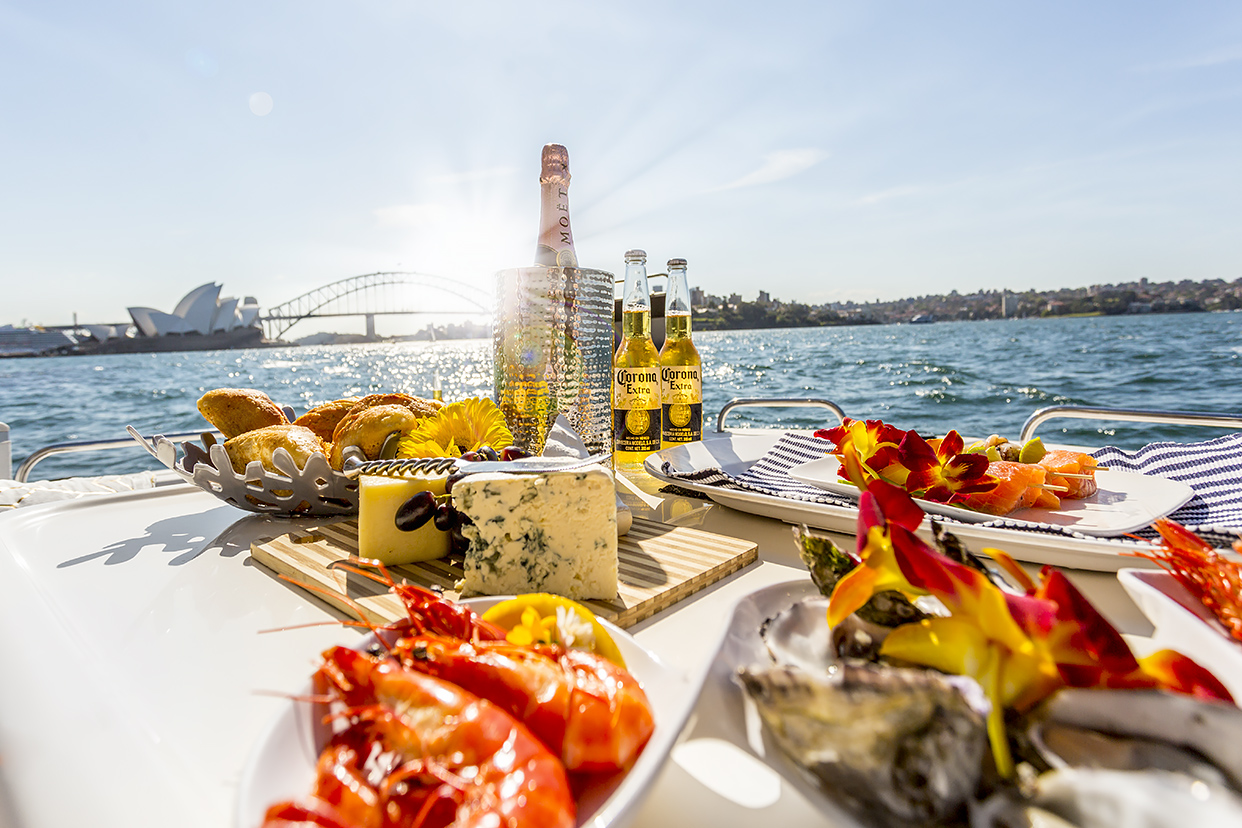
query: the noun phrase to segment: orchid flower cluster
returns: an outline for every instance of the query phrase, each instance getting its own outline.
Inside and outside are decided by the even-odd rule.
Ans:
[[[995,549],[984,550],[1015,579],[1024,591],[1023,595],[1003,590],[981,572],[938,553],[914,534],[924,515],[906,492],[883,480],[866,481],[852,444],[844,445],[844,467],[861,490],[857,538],[858,565],[837,583],[829,602],[828,623],[835,626],[878,592],[895,589],[910,597],[935,596],[950,614],[896,627],[884,641],[879,653],[886,657],[976,679],[991,703],[987,727],[997,771],[1008,778],[1015,771],[1004,728],[1005,710],[1027,711],[1059,688],[1159,688],[1206,698],[1233,701],[1227,689],[1207,670],[1177,652],[1165,650],[1137,659],[1122,637],[1060,571],[1045,566],[1036,585],[1007,554]]]
[[[840,426],[816,431],[815,436],[832,441],[837,447],[833,454],[841,460],[847,450],[852,450],[858,459],[864,480],[881,480],[896,486],[911,496],[947,504],[956,496],[991,490],[997,481],[987,473],[989,463],[985,454],[965,452],[964,439],[954,429],[941,439],[929,442],[912,430],[904,431],[879,420],[854,420],[846,417]],[[841,476],[847,477],[843,462]]]

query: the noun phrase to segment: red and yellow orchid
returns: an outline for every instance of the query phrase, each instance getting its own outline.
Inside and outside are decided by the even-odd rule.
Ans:
[[[899,447],[907,432],[878,420],[853,420],[846,417],[840,426],[816,431],[814,436],[832,441],[838,448],[834,453],[840,459],[846,450],[852,450],[862,465],[866,479],[882,479],[903,487],[908,471],[899,459]]]
[[[840,426],[815,432],[815,436],[832,441],[837,447],[833,454],[843,461],[841,477],[849,477],[843,467],[846,452],[853,451],[860,464],[864,481],[881,480],[899,487],[911,495],[938,502],[947,502],[956,494],[966,494],[990,490],[997,482],[987,474],[988,460],[983,454],[964,453],[964,439],[955,431],[950,431],[945,437],[929,442],[913,431],[904,431],[878,420],[857,421],[846,418]]]
[[[955,494],[967,494],[991,490],[996,484],[996,480],[987,474],[989,463],[985,455],[973,453],[964,453],[964,440],[954,429],[938,442],[934,448],[914,431],[907,432],[899,447],[899,459],[909,471],[905,486],[906,491],[928,500],[947,503]]]
[[[921,511],[905,492],[882,481],[870,481],[860,499],[858,534],[859,565],[839,581],[829,601],[828,622],[836,625],[879,591],[898,590],[909,596],[935,595],[950,615],[898,626],[884,639],[881,655],[977,679],[992,704],[987,727],[998,772],[1008,777],[1014,770],[1004,726],[1005,709],[1026,710],[1062,686],[1131,688],[1156,687],[1211,698],[1231,700],[1228,691],[1210,673],[1183,655],[1166,650],[1138,660],[1120,635],[1061,572],[1046,566],[1037,586],[1011,558],[998,550],[984,550],[1014,575],[1026,594],[1014,594],[1000,589],[985,574],[936,552],[914,534],[922,518]],[[843,464],[851,478],[860,483],[861,465],[848,449]]]

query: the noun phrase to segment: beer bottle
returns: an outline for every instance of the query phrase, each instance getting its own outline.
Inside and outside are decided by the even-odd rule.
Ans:
[[[646,270],[646,253],[641,250],[630,250],[625,255],[626,269],[622,300],[622,338],[613,358],[613,392],[612,396],[614,447],[614,460],[617,466],[640,466],[646,456],[660,448],[661,421],[661,396],[659,374],[659,355],[651,338],[651,305]]]
[[[685,259],[676,258],[668,261],[668,282],[665,307],[665,340],[659,355],[661,386],[661,448],[702,440],[702,395],[701,358],[691,338],[691,306]]]

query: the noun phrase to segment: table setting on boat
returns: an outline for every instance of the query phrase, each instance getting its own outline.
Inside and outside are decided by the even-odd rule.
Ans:
[[[227,824],[235,820],[239,787],[245,787],[256,740],[305,685],[315,654],[330,645],[355,641],[363,634],[340,623],[343,616],[253,561],[252,549],[257,545],[316,521],[245,514],[194,487],[180,483],[145,491],[39,506],[10,513],[0,523],[5,663],[30,680],[3,683],[5,783],[29,823],[155,824],[175,812],[182,824]],[[661,492],[663,481],[631,472],[617,489],[639,519],[746,540],[758,549],[755,561],[628,628],[633,642],[676,678],[668,716],[679,732],[659,745],[668,753],[623,815],[637,824],[670,824],[709,818],[731,825],[772,817],[804,822],[823,817],[825,805],[771,766],[780,764],[747,729],[740,690],[730,678],[746,646],[724,641],[740,612],[756,628],[783,593],[804,594],[810,585],[789,524],[699,499]],[[1075,571],[1070,576],[1121,631],[1143,638],[1152,628],[1111,572]],[[65,755],[92,772],[77,775],[74,797],[62,796]]]
[[[620,298],[612,272],[579,265],[568,222],[568,153],[550,144],[543,151],[542,216],[535,264],[496,272],[491,391],[442,400],[439,375],[429,398],[390,387],[315,399],[300,413],[257,388],[211,387],[197,400],[203,431],[175,437],[127,431],[164,469],[152,488],[23,506],[0,514],[0,795],[0,826],[177,824],[253,828],[485,825],[611,828],[694,824],[967,825],[977,828],[1044,824],[1157,828],[1242,818],[1242,572],[1232,548],[1242,548],[1242,433],[1199,443],[1152,443],[1133,453],[1111,446],[1045,446],[1040,438],[925,433],[876,419],[854,419],[826,400],[733,400],[721,410],[715,433],[704,431],[702,359],[693,341],[686,259],[667,259],[663,344],[656,348],[645,250],[626,250]],[[726,411],[741,404],[814,404],[831,412],[815,429],[725,430]]]
[[[1041,742],[1046,729],[1100,725],[1100,703],[1121,711],[1120,738],[1209,759],[1186,778],[1204,790],[1167,792],[1229,813],[1237,757],[1219,744],[1235,723],[1221,717],[1242,690],[1242,656],[1212,605],[1156,566],[1160,555],[1212,554],[1224,580],[1237,508],[1238,439],[1085,452],[1028,442],[934,438],[844,416],[816,431],[724,430],[643,454],[643,466],[593,452],[564,413],[543,431],[534,457],[511,445],[498,406],[483,397],[447,403],[391,392],[324,403],[299,416],[251,388],[206,393],[199,408],[215,431],[182,442],[130,433],[166,469],[155,488],[28,506],[0,515],[0,658],[20,680],[0,683],[0,748],[7,811],[23,824],[156,824],[173,812],[186,824],[287,825],[329,801],[322,764],[354,728],[372,738],[377,708],[350,703],[358,669],[392,672],[395,630],[462,613],[471,632],[452,631],[456,648],[481,656],[490,613],[516,602],[497,647],[543,647],[533,636],[591,619],[591,648],[610,642],[628,677],[615,686],[641,688],[647,726],[611,772],[575,771],[552,800],[566,825],[748,824],[758,819],[851,826],[915,821],[948,825],[1064,806],[1050,777],[1076,797],[1126,798],[1153,780],[1092,776]],[[524,583],[571,546],[586,562],[596,536],[612,548],[615,583],[603,596],[543,597],[519,586],[469,588],[470,561],[501,554],[518,511],[529,521],[569,521],[575,528],[554,545],[521,553]],[[1059,516],[1047,505],[965,514],[982,476],[1002,447],[1034,460],[1069,452],[1089,472],[1039,470],[1029,495],[1073,503]],[[362,788],[399,804],[415,778],[429,813],[475,789],[435,763],[407,758]],[[1165,733],[1132,732],[1138,722],[1210,722],[1188,745]],[[985,656],[954,661],[939,651],[940,629],[967,635]],[[73,797],[61,796],[66,753],[82,768]],[[358,767],[342,759],[328,775],[375,769],[386,749]],[[820,714],[861,724],[822,736]],[[594,498],[584,520],[562,509],[573,498]],[[988,680],[985,664],[1028,664]],[[1213,540],[1205,543],[1166,518],[1180,519]],[[428,644],[419,638],[409,657],[421,664]],[[1146,773],[1153,760],[1139,750],[1134,761]],[[804,730],[824,742],[789,741]],[[980,776],[994,762],[1001,781]],[[1063,484],[1090,479],[1090,492]]]

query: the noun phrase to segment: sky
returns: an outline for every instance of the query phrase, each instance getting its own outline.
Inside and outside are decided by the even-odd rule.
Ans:
[[[530,263],[538,229],[540,147],[562,142],[571,156],[570,206],[579,262],[621,275],[625,250],[644,248],[653,274],[671,257],[687,258],[690,282],[710,293],[808,302],[871,301],[979,289],[1041,290],[1123,282],[1242,278],[1242,4],[1227,2],[835,2],[628,2],[221,0],[217,2],[0,0],[0,325],[127,322],[129,305],[171,311],[179,298],[207,281],[268,308],[343,278],[379,271],[413,271],[488,289],[497,269]]]

